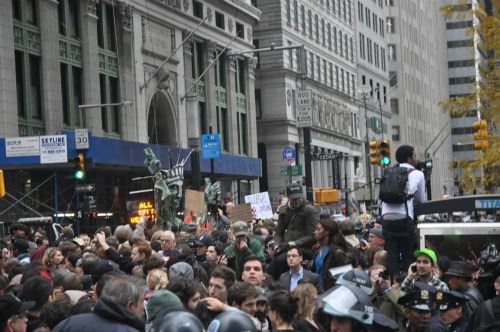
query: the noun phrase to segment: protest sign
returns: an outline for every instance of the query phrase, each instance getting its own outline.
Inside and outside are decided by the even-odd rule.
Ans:
[[[229,216],[232,221],[232,222],[241,221],[249,222],[252,221],[253,217],[252,212],[252,208],[250,203],[245,203],[247,204],[243,204],[237,205],[231,208],[231,211]]]
[[[251,203],[252,209],[252,213],[255,219],[271,219],[273,215],[271,203],[269,197],[268,192],[263,192],[257,194],[249,195],[245,196],[245,203]]]

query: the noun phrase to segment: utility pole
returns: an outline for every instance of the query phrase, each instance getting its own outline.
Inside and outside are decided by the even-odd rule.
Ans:
[[[371,177],[370,154],[369,151],[369,137],[368,132],[369,124],[367,114],[367,106],[366,99],[367,95],[371,92],[371,87],[367,85],[362,85],[358,87],[358,93],[362,94],[364,104],[365,118],[365,153],[367,181],[369,185],[370,197],[370,206],[373,202],[372,184]]]

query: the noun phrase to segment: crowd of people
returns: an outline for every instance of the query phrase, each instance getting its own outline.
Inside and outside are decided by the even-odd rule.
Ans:
[[[381,225],[374,225],[358,220],[334,221],[328,214],[323,215],[305,201],[301,185],[293,183],[287,187],[288,202],[277,209],[274,220],[248,222],[231,219],[230,214],[218,219],[223,225],[214,224],[211,228],[196,227],[186,231],[174,226],[167,230],[158,230],[152,220],[142,220],[137,226],[121,225],[112,231],[109,227],[100,228],[93,234],[75,234],[71,226],[64,227],[57,242],[51,243],[41,230],[32,234],[22,223],[12,225],[10,232],[0,243],[2,251],[0,270],[0,331],[110,331],[207,331],[211,332],[270,331],[317,331],[346,332],[369,331],[500,331],[500,279],[494,273],[489,276],[493,293],[476,288],[476,278],[479,267],[471,261],[452,261],[433,247],[414,250],[409,254],[399,245],[413,237],[407,224],[400,234],[385,231],[397,218],[382,220]],[[388,206],[383,206],[386,215],[397,210]],[[411,224],[406,210],[402,220]]]

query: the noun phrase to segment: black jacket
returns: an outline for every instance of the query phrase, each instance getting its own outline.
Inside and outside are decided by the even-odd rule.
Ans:
[[[97,303],[92,313],[79,314],[68,318],[59,323],[52,331],[55,332],[65,332],[69,331],[74,332],[94,332],[98,331],[115,332],[143,332],[145,329],[145,322],[139,317],[127,310],[122,306],[105,299],[100,299]]]

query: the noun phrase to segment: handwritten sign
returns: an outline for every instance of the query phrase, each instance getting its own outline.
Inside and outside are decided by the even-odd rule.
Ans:
[[[245,196],[245,203],[251,203],[253,216],[257,219],[271,219],[273,215],[271,203],[269,197],[268,192],[263,192],[261,193]]]
[[[204,193],[199,191],[191,190],[187,189],[185,195],[185,207],[187,214],[185,212],[185,215],[189,215],[190,211],[194,211],[199,217],[202,211],[205,210]]]
[[[231,211],[229,216],[232,221],[233,222],[240,221],[251,222],[253,218],[252,211],[252,207],[250,203],[245,203],[247,204],[243,204],[237,205],[231,208]]]

